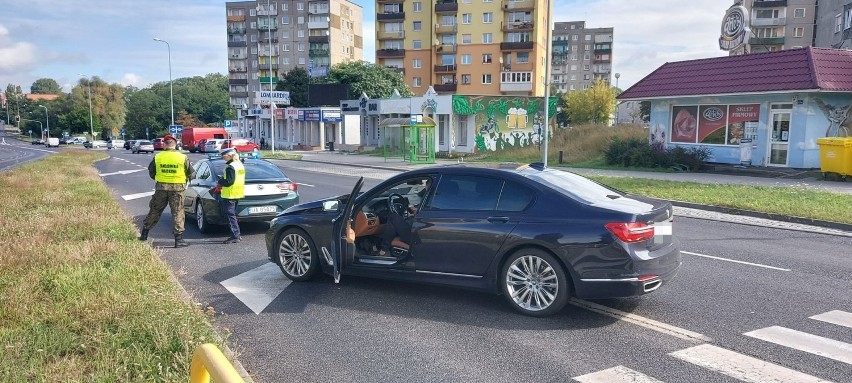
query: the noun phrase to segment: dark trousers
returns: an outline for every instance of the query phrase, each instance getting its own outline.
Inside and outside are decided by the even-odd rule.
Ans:
[[[236,207],[238,200],[236,199],[226,199],[222,198],[222,205],[224,214],[227,218],[232,235],[230,236],[233,238],[241,238],[241,234],[236,215]]]
[[[412,243],[412,236],[411,227],[405,219],[397,214],[389,213],[387,222],[381,235],[382,241],[382,249],[388,252],[391,248],[391,243],[395,237],[399,237],[400,240],[406,243],[410,246]]]

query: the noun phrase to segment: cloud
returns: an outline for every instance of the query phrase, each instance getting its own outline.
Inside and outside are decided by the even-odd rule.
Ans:
[[[372,21],[363,20],[363,61],[375,62],[375,55],[376,49],[375,28],[376,24]]]
[[[141,78],[137,75],[133,73],[126,73],[119,81],[120,84],[124,86],[131,86],[138,87],[141,83],[142,82]]]
[[[9,33],[8,29],[0,24],[0,74],[11,75],[21,71],[27,71],[37,60],[37,48],[32,44],[24,42],[14,42]]]

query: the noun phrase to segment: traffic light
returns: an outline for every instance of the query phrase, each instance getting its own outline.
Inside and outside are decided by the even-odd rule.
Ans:
[[[19,123],[20,121],[20,115],[16,115],[15,118],[16,123]]]

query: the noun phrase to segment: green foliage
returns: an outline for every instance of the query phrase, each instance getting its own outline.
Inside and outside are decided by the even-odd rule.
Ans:
[[[691,171],[698,170],[709,157],[710,153],[709,149],[703,147],[697,148],[691,148],[675,147],[671,149],[654,147],[646,139],[634,138],[614,139],[604,153],[604,157],[607,164],[628,167],[654,168],[655,167]]]
[[[308,107],[308,85],[311,80],[307,71],[307,70],[301,67],[295,67],[286,73],[276,86],[276,90],[283,91],[288,91],[290,94],[291,107]]]
[[[31,87],[31,93],[38,94],[57,94],[61,93],[61,88],[57,82],[53,79],[49,78],[40,78],[33,83]]]
[[[350,96],[353,100],[359,98],[362,93],[366,93],[369,98],[388,98],[396,88],[402,97],[407,97],[414,96],[406,83],[402,74],[389,70],[379,65],[363,61],[353,61],[336,64],[330,68],[328,75],[324,81],[328,83],[351,84],[351,89]]]
[[[614,112],[615,108],[615,93],[614,89],[601,79],[597,79],[590,89],[579,91],[572,91],[562,97],[567,99],[563,103],[566,107],[569,116],[572,123],[576,124],[593,123],[606,123]]]

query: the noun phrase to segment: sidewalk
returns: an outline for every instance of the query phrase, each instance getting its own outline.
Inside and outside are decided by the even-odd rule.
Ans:
[[[823,181],[810,177],[798,179],[758,177],[711,173],[672,173],[580,168],[557,167],[582,175],[641,178],[674,181],[691,182],[707,184],[724,184],[789,187],[796,187],[847,194],[852,194],[852,182],[830,181]],[[302,155],[303,161],[359,166],[383,169],[403,171],[432,166],[441,166],[461,163],[456,160],[450,160],[436,159],[436,164],[413,164],[404,161],[400,158],[386,159],[377,156],[350,154],[338,152],[299,151],[291,153]],[[474,162],[470,164],[480,164]]]

